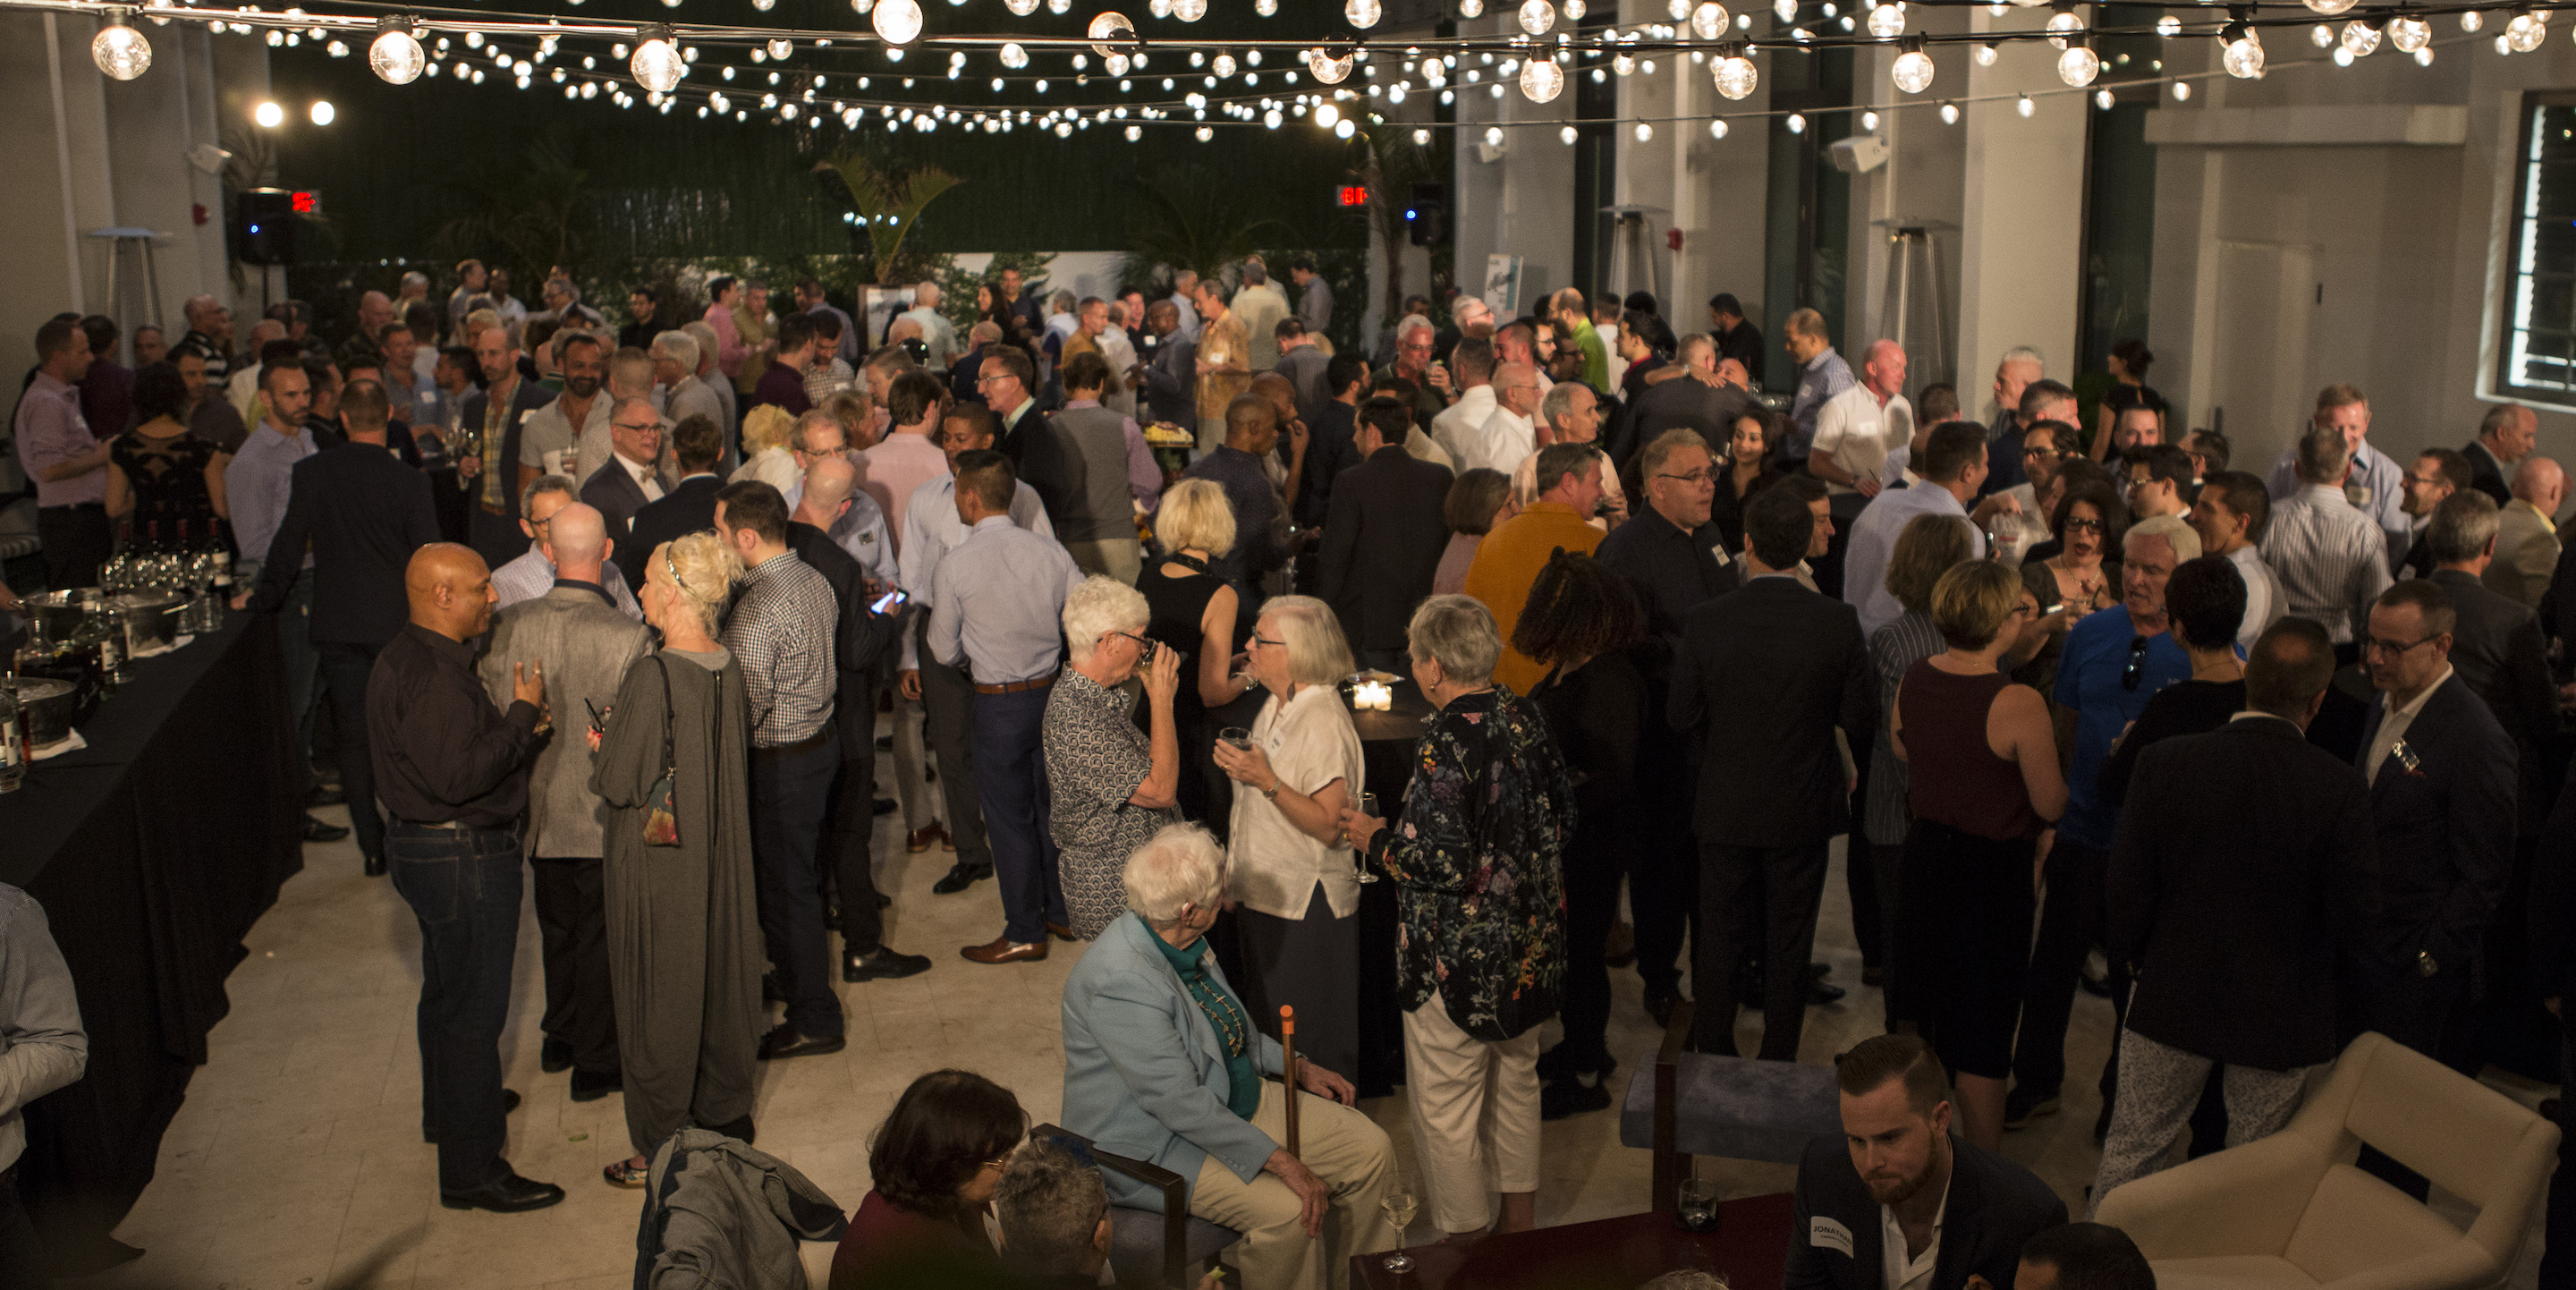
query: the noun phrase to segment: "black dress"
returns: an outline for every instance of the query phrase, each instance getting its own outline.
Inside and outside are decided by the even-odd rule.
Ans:
[[[201,540],[211,533],[216,517],[204,470],[219,452],[213,444],[186,431],[166,438],[151,437],[130,430],[111,443],[110,459],[124,474],[136,505],[128,517],[138,535],[155,533],[162,543],[177,543],[181,536],[179,525],[185,522],[190,540]]]
[[[1758,493],[1785,477],[1767,461],[1741,496],[1735,495],[1731,462],[1722,460],[1712,468],[1718,471],[1711,510],[1711,519],[1717,524],[1730,552],[1741,553],[1744,548],[1743,528],[1745,508]]]
[[[1204,642],[1202,623],[1210,600],[1228,582],[1210,571],[1206,562],[1182,554],[1149,559],[1136,582],[1150,609],[1146,635],[1181,656],[1181,677],[1174,699],[1173,712],[1183,770],[1176,792],[1183,818],[1205,824],[1223,841],[1228,830],[1231,804],[1230,780],[1212,762],[1214,732],[1224,724],[1249,727],[1263,697],[1257,690],[1212,713],[1202,701],[1196,682],[1198,661]],[[1241,652],[1250,638],[1254,619],[1237,610],[1228,655]],[[1185,570],[1183,576],[1166,576],[1167,566]],[[1147,715],[1141,701],[1138,708],[1140,720]]]
[[[1561,1050],[1547,1060],[1552,1073],[1605,1071],[1612,1063],[1605,1041],[1611,994],[1603,950],[1615,916],[1627,845],[1626,821],[1635,802],[1635,773],[1646,710],[1646,684],[1642,673],[1628,655],[1612,654],[1590,660],[1570,674],[1552,671],[1529,696],[1541,711],[1574,783],[1575,829],[1563,859],[1567,961],[1562,1021],[1566,1031]]]

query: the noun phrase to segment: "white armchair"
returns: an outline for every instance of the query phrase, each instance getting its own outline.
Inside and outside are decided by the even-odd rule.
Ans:
[[[2214,1290],[2218,1287],[2334,1287],[2338,1290],[2479,1290],[2502,1283],[2520,1253],[2534,1204],[2546,1191],[2560,1134],[2557,1128],[2521,1105],[2375,1032],[2354,1040],[2282,1133],[2127,1183],[2101,1200],[2097,1219],[2126,1231],[2151,1261],[2161,1290]],[[2479,1209],[2466,1232],[2353,1164],[2366,1142]]]

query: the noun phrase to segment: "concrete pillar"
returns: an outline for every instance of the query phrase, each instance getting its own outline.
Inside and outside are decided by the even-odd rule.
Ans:
[[[2041,352],[2047,377],[2067,381],[2075,374],[2083,219],[2087,97],[2063,93],[2042,96],[2041,91],[2065,89],[2055,72],[2056,49],[2042,41],[2005,42],[1991,68],[1969,62],[1964,82],[1969,96],[2005,95],[2002,100],[1964,106],[1964,157],[1961,205],[1959,323],[1956,366],[1965,414],[1981,420],[1991,415],[1991,373],[2003,352],[2026,344]],[[2014,8],[1997,18],[1981,7],[1969,12],[1974,32],[2035,30],[2044,26],[2049,10]],[[2010,95],[2032,93],[2033,115],[2023,118]],[[1943,77],[1956,65],[1943,61]]]
[[[1525,312],[1540,294],[1572,284],[1574,150],[1559,141],[1557,119],[1572,117],[1573,85],[1550,104],[1529,103],[1509,78],[1496,79],[1500,58],[1492,65],[1463,55],[1451,81],[1457,105],[1457,202],[1456,270],[1462,283],[1481,283],[1489,253],[1517,254],[1525,259],[1519,307]],[[1459,24],[1462,32],[1492,36],[1509,19],[1488,18]],[[1503,133],[1500,145],[1486,143],[1487,129],[1498,125]],[[1491,88],[1501,83],[1503,96],[1495,99]]]

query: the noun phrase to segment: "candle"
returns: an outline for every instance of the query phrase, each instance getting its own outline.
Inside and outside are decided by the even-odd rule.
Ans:
[[[1355,710],[1368,710],[1387,711],[1390,707],[1390,694],[1388,686],[1375,681],[1361,681],[1354,685],[1352,703]]]

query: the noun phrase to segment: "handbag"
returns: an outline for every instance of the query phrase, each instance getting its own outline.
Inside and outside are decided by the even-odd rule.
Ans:
[[[674,793],[674,782],[676,766],[673,738],[676,716],[671,700],[667,664],[657,654],[655,662],[660,670],[665,702],[665,768],[646,792],[643,840],[648,847],[678,847],[679,840]]]

